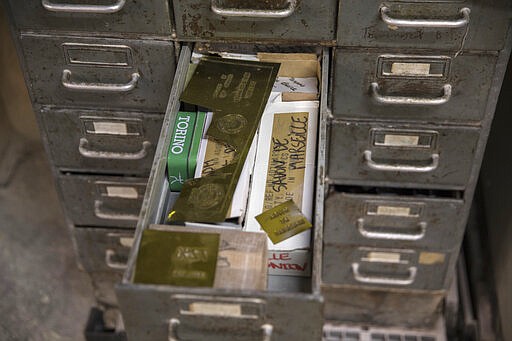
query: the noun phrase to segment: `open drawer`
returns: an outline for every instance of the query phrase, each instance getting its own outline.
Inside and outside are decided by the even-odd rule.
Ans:
[[[151,224],[163,224],[169,205],[176,196],[171,194],[166,176],[167,151],[171,136],[171,129],[180,106],[179,98],[184,86],[192,51],[190,46],[182,46],[175,79],[171,93],[155,158],[135,235],[134,243],[122,282],[116,289],[128,336],[132,340],[306,340],[321,340],[323,320],[322,312],[323,302],[319,287],[320,279],[320,250],[322,242],[322,200],[317,200],[314,224],[315,229],[313,247],[314,253],[311,277],[269,276],[267,289],[263,291],[234,290],[194,287],[139,284],[133,282],[136,260],[143,232]],[[329,54],[327,49],[318,49],[317,53],[321,56],[322,70],[321,77],[320,126],[318,163],[323,165],[325,157],[326,105]],[[316,198],[323,199],[323,183],[317,180]],[[323,166],[319,166],[317,179],[323,178]],[[301,52],[296,48],[292,48],[292,52]]]

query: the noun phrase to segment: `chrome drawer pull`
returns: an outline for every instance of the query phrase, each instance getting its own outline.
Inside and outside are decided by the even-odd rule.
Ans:
[[[125,92],[130,91],[134,89],[140,77],[139,73],[136,72],[131,75],[131,79],[128,83],[122,84],[93,83],[75,83],[70,81],[71,75],[71,71],[67,69],[64,69],[62,75],[61,81],[63,86],[69,89],[76,90],[89,91],[112,92]]]
[[[409,285],[413,283],[415,279],[417,271],[417,268],[413,266],[408,268],[408,277],[403,279],[399,279],[390,277],[380,277],[364,275],[360,273],[359,267],[359,263],[352,263],[352,268],[355,280],[362,283],[373,284],[395,285],[399,285],[404,286]]]
[[[297,0],[288,0],[288,5],[286,8],[278,10],[253,10],[249,9],[227,8],[222,8],[219,4],[219,0],[211,0],[211,10],[216,14],[221,16],[232,17],[243,17],[266,18],[285,18],[291,16],[294,12],[297,6]]]
[[[151,147],[151,143],[148,141],[143,141],[142,148],[138,151],[132,153],[128,152],[120,152],[100,151],[96,151],[88,149],[88,140],[85,138],[80,138],[79,147],[79,152],[82,156],[90,158],[110,159],[127,160],[138,160],[142,159],[147,156],[149,148]]]
[[[372,95],[373,99],[379,103],[384,104],[412,105],[439,105],[447,103],[450,99],[452,94],[452,86],[449,84],[445,84],[443,87],[443,95],[439,97],[435,98],[410,97],[398,96],[389,96],[383,95],[379,93],[379,84],[376,82],[372,82],[371,85]]]
[[[387,164],[382,164],[375,162],[372,158],[372,152],[369,150],[364,150],[364,158],[367,166],[372,169],[376,170],[385,171],[408,172],[429,172],[434,170],[438,167],[439,163],[439,154],[435,153],[431,155],[431,164],[426,166],[397,165]]]
[[[168,341],[179,341],[179,339],[177,333],[177,329],[180,324],[180,323],[179,319],[173,318],[172,317],[169,321],[168,326]],[[263,336],[262,341],[271,341],[273,330],[273,326],[270,324],[265,324],[261,326]]]
[[[49,0],[41,0],[42,5],[46,10],[54,12],[82,13],[90,13],[103,14],[114,13],[120,11],[124,6],[127,0],[117,0],[114,4],[110,5],[96,5],[74,4],[57,4],[53,3]]]
[[[459,13],[461,16],[461,18],[453,20],[446,20],[424,19],[403,19],[393,18],[389,16],[390,10],[387,6],[381,6],[380,11],[380,15],[383,22],[390,26],[403,27],[412,27],[435,28],[456,28],[463,27],[468,25],[470,20],[470,9],[466,7],[460,9]]]
[[[94,209],[95,209],[94,213],[97,218],[111,220],[126,220],[137,221],[138,219],[138,215],[131,214],[115,213],[109,213],[105,212],[102,210],[103,202],[100,200],[95,200],[94,205]]]
[[[419,229],[413,233],[384,232],[370,231],[364,226],[364,219],[360,217],[357,221],[357,227],[360,234],[367,238],[374,239],[400,240],[404,240],[413,241],[423,239],[426,233],[427,224],[425,222],[421,222],[417,225]]]
[[[125,263],[116,262],[112,260],[113,256],[115,255],[115,251],[111,249],[107,249],[105,252],[105,262],[108,267],[114,269],[123,270],[127,268],[127,264]]]

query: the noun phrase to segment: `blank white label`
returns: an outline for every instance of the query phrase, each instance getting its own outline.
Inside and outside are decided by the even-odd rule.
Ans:
[[[106,186],[107,196],[112,197],[117,197],[131,199],[136,199],[138,198],[138,194],[137,189],[133,187],[111,186]]]
[[[382,252],[369,252],[365,260],[371,262],[375,262],[394,263],[400,263],[400,253]]]
[[[412,215],[410,213],[411,209],[408,207],[387,206],[378,206],[377,209],[377,215],[393,216],[408,216]]]
[[[94,128],[94,132],[97,134],[123,135],[128,135],[127,127],[127,123],[115,122],[110,122],[94,121],[93,124]]]
[[[419,136],[415,135],[402,135],[386,134],[384,138],[384,145],[389,146],[418,146],[419,140]]]
[[[406,76],[428,76],[430,73],[430,63],[406,63],[396,62],[392,64],[391,71],[391,75]]]
[[[243,314],[242,313],[241,304],[210,303],[206,302],[196,302],[189,304],[189,311],[184,314],[196,314],[201,315],[216,316],[239,317]]]

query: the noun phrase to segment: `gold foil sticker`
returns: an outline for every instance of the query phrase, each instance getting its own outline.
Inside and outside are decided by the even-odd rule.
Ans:
[[[309,229],[313,226],[306,218],[292,200],[289,200],[270,209],[255,217],[272,242],[276,244],[289,238],[299,233]]]
[[[263,210],[269,210],[278,205],[286,201],[291,200],[302,210],[304,178],[306,164],[306,153],[308,130],[308,126],[309,112],[301,112],[299,113],[283,113],[275,114],[274,117],[268,167]]]
[[[387,206],[378,206],[377,209],[376,214],[378,215],[391,216],[400,216],[407,217],[411,216],[411,208],[409,207],[388,206]]]
[[[430,73],[430,63],[423,63],[401,62],[394,62],[391,67],[391,74],[399,76],[428,76]]]
[[[138,253],[134,278],[134,283],[157,284],[184,286],[205,286],[212,287],[214,282],[218,256],[220,235],[213,233],[183,232],[173,232],[153,230],[144,230]]]
[[[445,259],[445,254],[441,253],[429,252],[421,252],[419,256],[419,262],[420,264],[429,265],[440,264],[444,263]]]

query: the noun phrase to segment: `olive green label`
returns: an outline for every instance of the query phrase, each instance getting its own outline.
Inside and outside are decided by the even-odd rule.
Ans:
[[[272,242],[276,244],[285,240],[303,231],[310,229],[312,225],[302,213],[292,200],[289,200],[270,209],[255,217]]]
[[[181,286],[193,286],[212,287],[214,282],[219,248],[220,235],[215,233],[176,232],[152,230],[144,230],[137,258],[134,279],[135,283],[170,285]]]
[[[231,202],[250,147],[267,102],[279,69],[279,64],[243,61],[214,58],[204,58],[199,62],[191,79],[180,99],[185,102],[202,106],[208,108],[214,112],[211,124],[207,132],[208,137],[233,149],[234,153],[233,159],[223,167],[212,171],[206,176],[196,179],[192,179],[184,183],[181,193],[168,217],[169,221],[184,221],[213,223],[224,221],[231,206]]]

